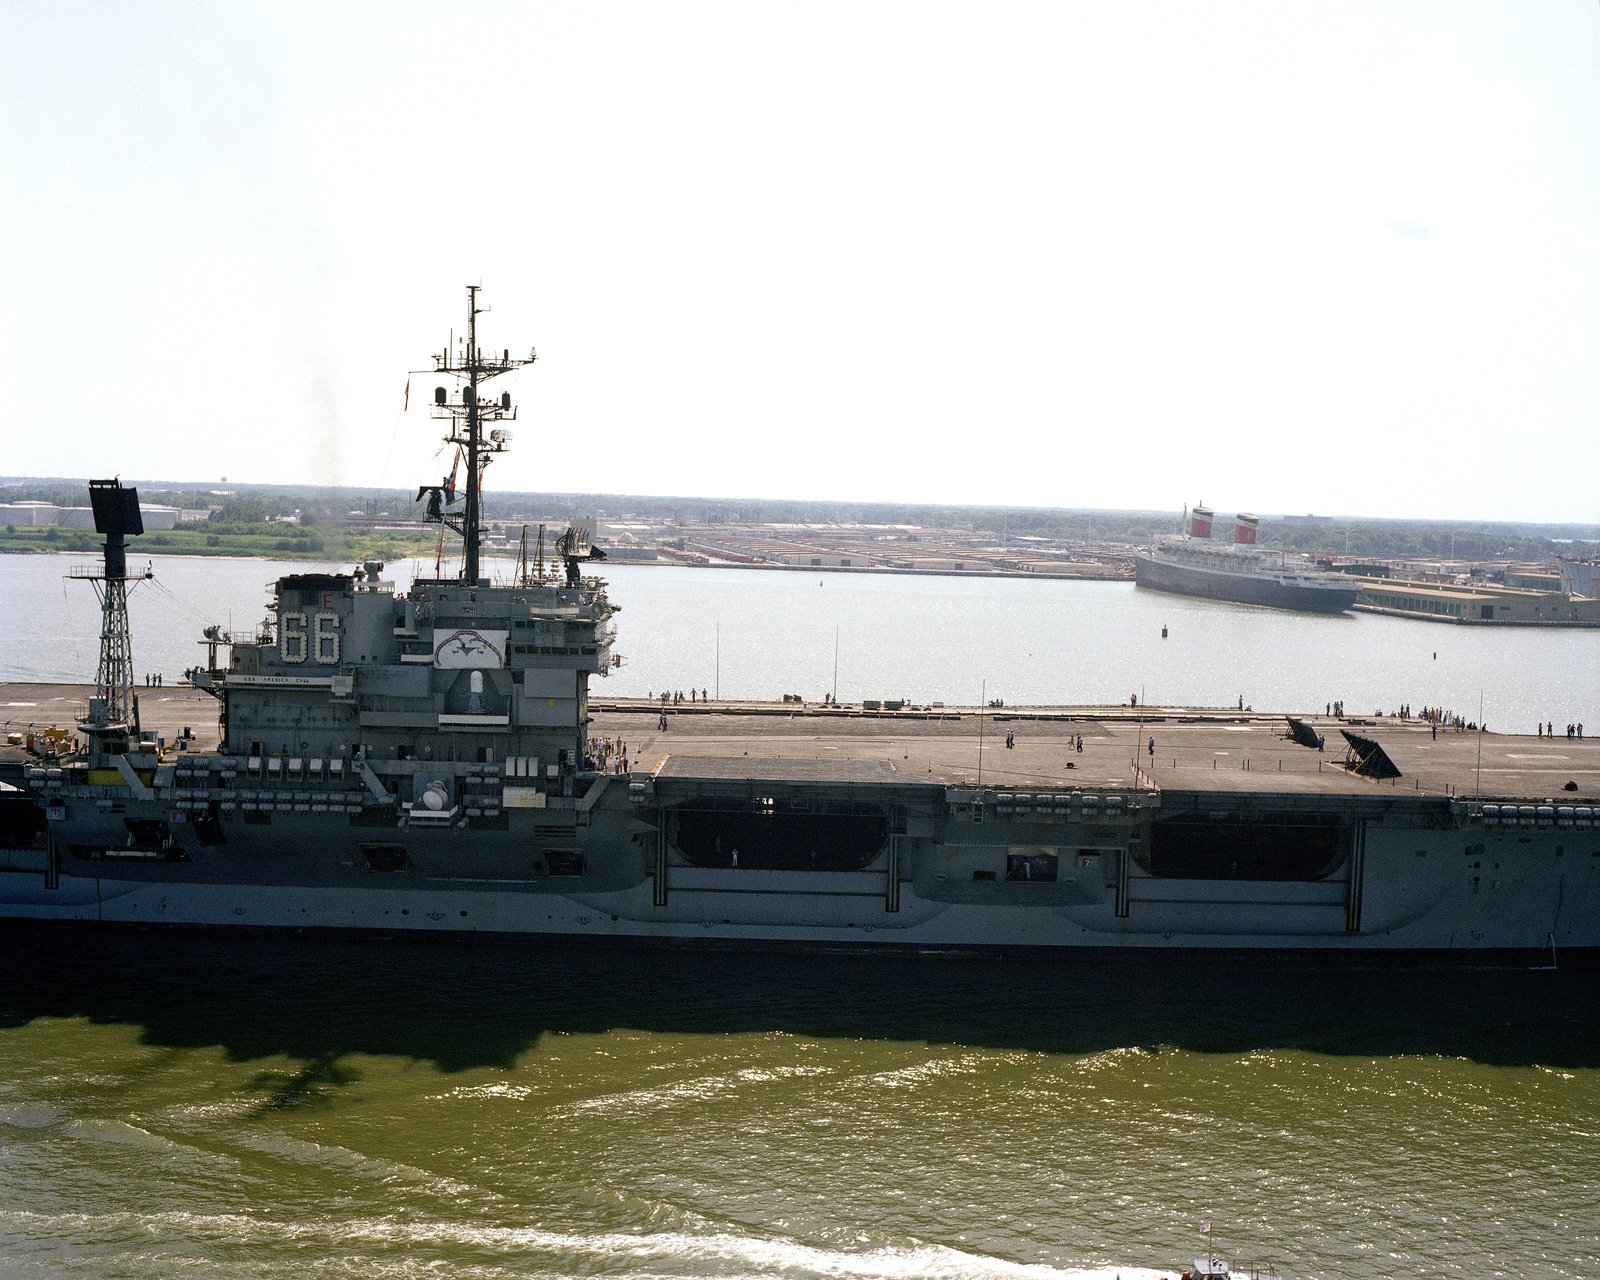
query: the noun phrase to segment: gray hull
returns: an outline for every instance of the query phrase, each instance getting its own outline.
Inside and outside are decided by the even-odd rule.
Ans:
[[[1172,563],[1150,556],[1142,555],[1135,558],[1135,579],[1139,586],[1190,596],[1308,612],[1338,613],[1351,609],[1359,593],[1359,585],[1311,586],[1260,573],[1219,571],[1202,566]]]
[[[693,785],[644,799],[615,786],[581,826],[551,838],[547,823],[519,818],[498,832],[396,831],[381,834],[404,852],[399,864],[373,869],[371,828],[352,832],[345,817],[286,811],[265,824],[230,817],[206,845],[191,824],[174,825],[172,849],[137,857],[113,846],[126,815],[98,825],[89,796],[67,798],[48,849],[10,851],[0,876],[0,916],[130,924],[441,933],[638,944],[936,950],[958,949],[1261,950],[1343,953],[1516,951],[1530,955],[1600,947],[1600,905],[1589,857],[1565,856],[1576,840],[1596,844],[1596,832],[1491,825],[1467,806],[1423,799],[1343,801],[1288,827],[1271,797],[1238,794],[1230,802],[1256,815],[1207,826],[1201,796],[1101,796],[1095,810],[1066,796],[867,789],[854,800],[894,817],[882,846],[848,870],[697,864],[684,815],[707,798]],[[1282,874],[1263,873],[1260,826],[1271,823]]]

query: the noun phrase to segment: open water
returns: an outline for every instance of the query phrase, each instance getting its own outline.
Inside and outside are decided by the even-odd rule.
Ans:
[[[1235,706],[1240,698],[1257,711],[1311,711],[1339,698],[1352,714],[1439,705],[1503,731],[1527,733],[1536,721],[1600,729],[1600,630],[1478,629],[1369,615],[1314,616],[1154,593],[1126,583],[620,566],[606,568],[625,664],[591,688],[598,695],[635,695],[693,687],[731,698],[775,699],[787,691],[818,700],[828,691],[847,701],[882,697],[970,705],[998,697],[1010,704],[1124,704],[1132,694],[1155,705]],[[207,623],[246,633],[264,616],[270,583],[281,573],[335,568],[267,561],[169,557],[153,560],[156,576],[130,593],[135,671],[163,671],[169,685],[205,656],[198,637]],[[66,581],[66,569],[84,557],[0,556],[0,680],[93,681],[98,647],[98,604],[88,583]],[[404,588],[413,567],[395,564],[390,572]]]
[[[171,1277],[937,1277],[949,1280],[1155,1280],[1204,1252],[1203,1221],[1234,1264],[1272,1259],[1287,1277],[1593,1277],[1600,1269],[1600,999],[1594,970],[1326,968],[1213,958],[1200,962],[769,956],[557,950],[447,942],[55,930],[0,924],[0,1276]],[[1316,619],[1157,596],[1122,585],[622,568],[611,573],[627,664],[600,689],[628,694],[696,685],[743,697],[830,690],[838,635],[838,694],[952,701],[1119,701],[1138,688],[1148,700],[1298,709],[1342,696],[1354,710],[1432,701],[1496,719],[1600,719],[1594,633],[1470,632],[1377,618]],[[0,679],[89,679],[97,627],[92,595],[54,557],[0,557]],[[249,627],[278,564],[170,560],[134,595],[135,663],[177,679],[203,622]]]
[[[1275,1259],[1284,1277],[1592,1277],[1600,1266],[1600,1066],[1592,972],[1339,970],[1224,961],[1195,964],[925,958],[717,956],[199,934],[80,933],[11,928],[0,948],[0,1275],[123,1277],[899,1277],[1151,1280],[1204,1251],[1203,1221],[1233,1261]]]

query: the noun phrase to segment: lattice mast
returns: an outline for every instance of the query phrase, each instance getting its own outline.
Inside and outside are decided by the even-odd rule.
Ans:
[[[137,706],[133,691],[131,644],[127,607],[126,537],[144,533],[136,488],[123,488],[118,479],[89,481],[89,489],[96,530],[105,536],[101,572],[86,569],[74,570],[72,576],[91,580],[101,602],[102,624],[95,693],[80,727],[97,747],[108,752],[126,751],[130,735],[137,734]]]
[[[449,346],[434,358],[434,372],[460,378],[459,397],[442,385],[435,389],[432,417],[451,422],[445,443],[456,445],[466,464],[463,507],[459,516],[447,510],[456,500],[453,471],[440,486],[421,486],[417,497],[430,496],[425,521],[445,524],[462,536],[464,552],[463,579],[477,583],[480,573],[482,472],[491,460],[508,447],[512,433],[497,426],[485,432],[485,426],[517,418],[509,392],[485,402],[481,390],[483,384],[500,375],[536,361],[534,350],[525,358],[512,358],[506,348],[500,357],[484,354],[477,343],[476,318],[488,309],[478,306],[479,286],[469,285],[468,331],[464,348],[455,351]]]

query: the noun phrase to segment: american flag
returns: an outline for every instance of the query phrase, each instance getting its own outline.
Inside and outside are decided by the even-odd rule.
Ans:
[[[451,471],[445,480],[445,501],[453,503],[455,500],[458,474],[461,458],[461,452],[458,445]]]

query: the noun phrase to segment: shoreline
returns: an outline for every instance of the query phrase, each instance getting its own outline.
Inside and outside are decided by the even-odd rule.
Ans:
[[[725,569],[809,573],[1052,580],[1075,581],[1133,582],[1132,573],[1113,575],[1004,570],[909,569],[896,566],[808,566],[772,563],[709,562],[703,563],[665,559],[641,560],[619,558],[602,562],[606,568],[628,567],[682,569]],[[145,559],[170,558],[213,560],[257,560],[275,563],[304,563],[343,567],[357,562],[322,556],[280,553],[249,553],[232,550],[207,551],[152,548],[146,551]],[[100,554],[99,546],[84,549],[30,548],[0,548],[0,556],[91,556]],[[514,548],[502,549],[489,547],[483,552],[486,560],[516,561],[518,552]],[[137,545],[130,548],[130,559],[136,559]],[[420,554],[401,559],[421,559]],[[396,563],[392,557],[385,564]]]

